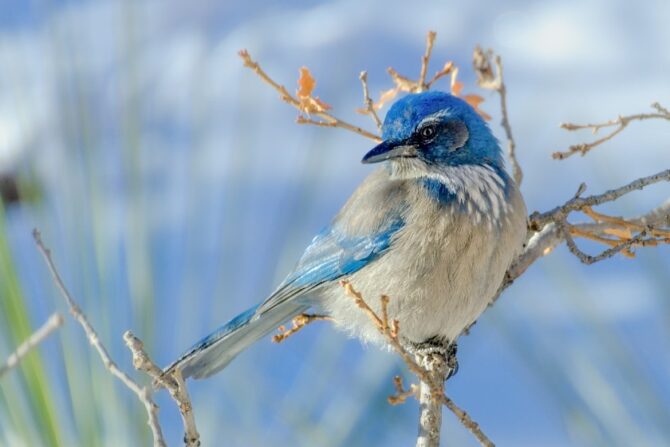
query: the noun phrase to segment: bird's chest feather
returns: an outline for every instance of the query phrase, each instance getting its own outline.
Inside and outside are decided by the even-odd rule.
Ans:
[[[429,307],[434,307],[434,311],[446,310],[454,313],[454,308],[465,304],[476,296],[488,294],[487,276],[498,277],[498,268],[506,269],[506,264],[501,263],[511,249],[506,240],[515,238],[507,214],[510,210],[499,210],[495,213],[489,208],[494,200],[485,196],[475,198],[467,197],[460,201],[454,193],[446,200],[442,197],[436,198],[431,191],[419,191],[406,212],[405,227],[399,232],[386,261],[391,265],[397,265],[396,274],[403,280],[397,281],[396,286],[401,293]],[[449,300],[448,306],[443,306],[444,300]]]
[[[351,276],[350,281],[364,296],[373,307],[378,306],[378,298],[382,293],[390,297],[389,314],[399,320],[405,337],[416,342],[437,336],[453,340],[482,312],[497,289],[509,264],[521,247],[525,234],[525,206],[516,188],[507,187],[496,179],[487,179],[468,183],[469,190],[462,189],[462,184],[437,185],[423,181],[410,184],[405,191],[404,227],[395,234],[392,246],[383,257]],[[352,324],[344,324],[355,334],[371,340],[377,340],[374,330],[365,329],[365,317],[355,306],[347,307],[333,301],[334,316]],[[481,173],[489,176],[489,170]]]

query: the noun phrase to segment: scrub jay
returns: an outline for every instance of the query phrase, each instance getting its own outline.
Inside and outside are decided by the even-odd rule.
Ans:
[[[484,310],[497,290],[510,263],[522,247],[526,233],[526,208],[517,186],[505,171],[500,147],[487,125],[474,109],[463,100],[443,92],[434,91],[408,95],[395,102],[386,115],[382,130],[383,141],[363,156],[362,163],[384,163],[363,181],[329,225],[316,235],[293,270],[269,298],[236,317],[197,343],[165,370],[181,369],[184,377],[205,378],[221,370],[241,351],[291,318],[314,306],[330,316],[341,329],[366,341],[384,344],[384,339],[369,319],[343,291],[337,281],[346,279],[365,296],[373,309],[379,311],[378,295],[386,294],[391,297],[388,307],[389,318],[400,320],[402,341],[415,346],[434,339],[450,345]]]

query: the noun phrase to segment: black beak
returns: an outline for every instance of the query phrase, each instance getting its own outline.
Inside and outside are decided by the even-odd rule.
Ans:
[[[375,163],[396,158],[415,158],[417,154],[416,146],[412,145],[404,144],[401,142],[392,142],[384,141],[368,152],[362,159],[362,163],[367,164]]]

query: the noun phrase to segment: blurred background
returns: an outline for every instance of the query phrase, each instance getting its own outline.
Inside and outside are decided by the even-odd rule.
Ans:
[[[504,57],[510,116],[526,178],[522,187],[529,210],[546,210],[571,197],[583,180],[594,194],[668,167],[670,124],[659,122],[633,123],[623,134],[585,157],[553,162],[550,153],[594,137],[559,130],[560,121],[593,122],[648,110],[654,100],[670,107],[670,4],[666,1],[430,1],[411,4],[397,0],[312,2],[295,0],[285,2],[2,0],[0,12],[0,360],[63,304],[31,239],[31,228],[40,228],[67,283],[121,368],[134,374],[121,334],[132,328],[159,364],[169,363],[199,337],[266,296],[286,274],[316,232],[325,225],[371,168],[358,163],[372,142],[344,131],[294,125],[296,112],[241,64],[236,51],[246,47],[269,73],[293,91],[300,66],[308,65],[318,82],[315,94],[333,106],[336,115],[373,129],[371,121],[353,111],[362,103],[358,72],[368,70],[372,96],[392,85],[384,70],[390,65],[410,77],[417,76],[427,30],[439,32],[429,75],[451,59],[460,67],[466,93],[482,93],[493,130],[503,141],[497,96],[476,90],[470,63],[473,46],[492,47]],[[531,268],[459,343],[460,372],[448,383],[448,392],[500,446],[658,446],[670,443],[670,248],[641,249],[633,260],[619,256],[587,268],[561,247]],[[348,339],[329,325],[317,323],[279,346],[262,340],[212,380],[191,382],[190,387],[203,445],[250,446],[282,445],[313,446],[414,445],[418,404],[387,405],[394,374],[409,376],[398,357]],[[108,374],[75,323],[71,320],[0,382],[0,446],[79,445],[96,446],[149,445],[145,411],[133,395]],[[658,205],[670,195],[668,185],[658,185],[600,210],[632,216]],[[172,446],[181,444],[182,430],[176,408],[163,392],[157,395],[163,427]],[[443,445],[473,446],[475,442],[451,414],[444,413]]]

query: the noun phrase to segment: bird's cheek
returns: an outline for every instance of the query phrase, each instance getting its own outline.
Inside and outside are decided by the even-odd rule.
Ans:
[[[417,159],[427,164],[433,164],[435,161],[433,155],[430,151],[423,150],[419,150],[418,152],[417,150]]]
[[[435,164],[443,164],[447,163],[452,156],[452,151],[446,148],[435,148],[432,150],[425,153],[425,160],[430,163]]]

